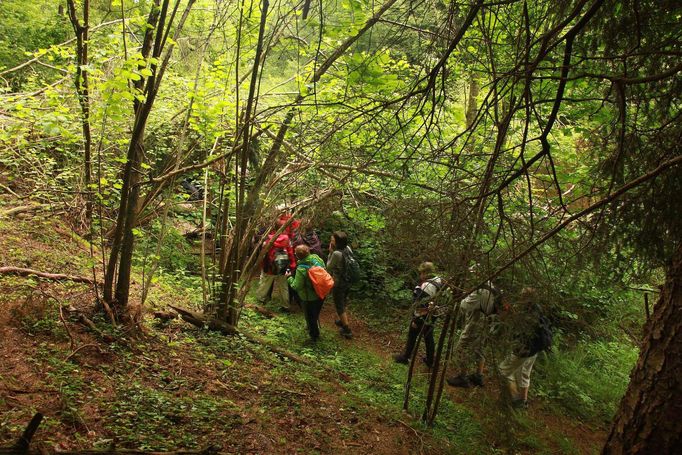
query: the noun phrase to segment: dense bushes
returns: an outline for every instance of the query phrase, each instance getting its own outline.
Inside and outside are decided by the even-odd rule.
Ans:
[[[560,347],[539,362],[535,370],[535,394],[557,404],[566,412],[584,420],[604,424],[611,421],[621,398],[629,382],[629,374],[637,358],[637,347],[624,343],[585,339],[572,349],[564,349]]]

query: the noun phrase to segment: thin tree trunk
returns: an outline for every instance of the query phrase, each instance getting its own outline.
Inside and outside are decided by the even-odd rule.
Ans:
[[[103,291],[103,297],[106,302],[110,303],[114,303],[113,292],[116,272],[123,239],[124,227],[126,219],[133,168],[135,148],[132,143],[136,143],[135,136],[137,129],[136,128],[131,139],[131,143],[128,150],[126,165],[124,171],[123,182],[121,192],[121,196],[108,264],[106,269],[105,280]],[[146,60],[151,50],[151,46],[158,18],[158,9],[159,1],[155,0],[154,8],[152,7],[147,20],[147,28],[141,51],[143,59]],[[135,98],[133,106],[137,121],[137,114],[142,104]],[[141,80],[135,82],[136,88],[141,89],[144,78],[139,79]]]
[[[235,162],[239,168],[239,172],[236,177],[237,181],[237,204],[236,231],[231,244],[228,270],[224,271],[218,307],[218,318],[223,319],[227,317],[227,322],[235,324],[237,312],[230,305],[234,300],[237,290],[234,284],[238,282],[241,274],[241,266],[245,252],[243,239],[247,230],[249,218],[245,217],[244,205],[247,182],[247,175],[248,157],[251,152],[250,144],[252,125],[252,114],[256,95],[263,45],[264,36],[269,6],[269,0],[262,0],[261,17],[256,52],[252,72],[243,124],[240,130],[242,142],[240,153]]]
[[[477,98],[480,92],[480,86],[478,80],[478,76],[474,74],[471,76],[471,80],[469,86],[469,91],[466,108],[466,124],[467,128],[471,128],[474,123],[477,116],[478,115]]]
[[[652,315],[645,327],[646,336],[641,349],[638,361],[631,375],[631,381],[614,420],[609,437],[603,449],[603,454],[663,454],[676,453],[682,445],[682,377],[682,244],[677,250],[668,269],[666,281]]]
[[[173,46],[168,50],[160,65],[156,63],[160,60],[175,14],[179,5],[179,0],[175,4],[170,17],[167,21],[170,0],[164,0],[160,9],[153,8],[148,21],[151,27],[148,31],[143,44],[142,53],[145,61],[150,52],[156,62],[148,64],[152,73],[146,80],[143,78],[135,84],[139,90],[144,82],[146,99],[142,102],[134,101],[135,123],[128,150],[119,210],[105,282],[104,295],[105,300],[116,304],[120,313],[127,305],[129,296],[134,238],[133,230],[137,222],[141,175],[140,171],[143,157],[145,129],[147,121],[155,100],[164,71],[169,61]],[[175,30],[175,39],[181,30],[195,0],[189,0]],[[118,273],[115,294],[112,298],[116,265],[118,265]]]
[[[88,55],[89,25],[89,18],[90,4],[89,0],[83,0],[83,22],[81,24],[78,18],[75,5],[74,0],[68,0],[67,2],[69,17],[76,35],[76,48],[77,62],[74,82],[79,101],[81,108],[81,119],[84,143],[84,179],[83,181],[86,193],[86,221],[88,229],[92,224],[93,202],[90,194],[92,177],[92,160],[91,156],[92,142],[92,138],[90,122],[90,110],[89,87],[87,66],[89,62]]]

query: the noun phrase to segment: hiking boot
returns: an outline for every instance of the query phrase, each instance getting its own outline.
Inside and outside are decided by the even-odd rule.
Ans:
[[[478,387],[483,387],[484,385],[483,377],[480,373],[476,373],[474,374],[468,375],[467,378],[471,385]]]
[[[395,354],[393,357],[393,358],[396,363],[404,364],[408,364],[409,358],[403,354]]]
[[[447,383],[452,386],[455,387],[468,388],[472,387],[472,385],[468,378],[468,376],[463,374],[459,374],[461,375],[454,376],[447,379]]]
[[[511,407],[516,410],[527,410],[528,408],[528,401],[521,398],[517,398],[512,400]]]
[[[352,339],[353,337],[353,335],[351,329],[348,327],[341,327],[339,331],[340,335],[347,339]]]

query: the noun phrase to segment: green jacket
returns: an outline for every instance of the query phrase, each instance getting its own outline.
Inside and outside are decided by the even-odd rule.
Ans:
[[[319,300],[319,299],[308,276],[308,269],[313,266],[325,267],[323,260],[317,254],[311,254],[303,259],[298,261],[295,275],[288,278],[288,283],[294,290],[302,300],[307,302],[312,301]]]

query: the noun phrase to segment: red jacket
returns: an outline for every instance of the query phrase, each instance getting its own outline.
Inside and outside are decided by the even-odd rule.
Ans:
[[[263,269],[265,273],[272,274],[272,265],[274,260],[275,254],[278,249],[283,249],[286,251],[289,258],[290,268],[295,270],[296,266],[296,262],[292,245],[289,236],[285,234],[279,234],[265,256],[263,264]],[[271,233],[267,237],[263,244],[264,246],[268,245],[275,233]]]
[[[295,236],[294,234],[297,232],[301,224],[299,220],[294,219],[289,225],[285,228],[284,233],[288,235],[291,241]],[[292,216],[288,214],[284,214],[279,217],[277,221],[277,225],[281,226],[287,223],[292,217]]]

